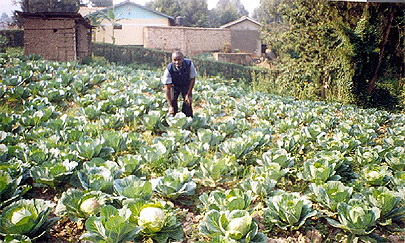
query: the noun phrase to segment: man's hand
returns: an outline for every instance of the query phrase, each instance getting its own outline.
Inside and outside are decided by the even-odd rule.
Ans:
[[[191,106],[192,102],[192,98],[191,94],[186,94],[185,99],[184,97],[184,102],[190,106]]]
[[[173,107],[169,107],[169,114],[174,115],[174,108]]]

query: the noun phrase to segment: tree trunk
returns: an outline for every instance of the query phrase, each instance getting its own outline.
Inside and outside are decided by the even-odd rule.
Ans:
[[[324,99],[326,98],[326,77],[324,77],[322,83],[321,94],[321,98]]]
[[[374,88],[375,82],[377,78],[378,73],[381,63],[382,60],[385,47],[392,24],[395,12],[395,8],[392,8],[391,6],[390,14],[387,25],[384,31],[382,39],[380,46],[380,51],[378,63],[373,77],[369,85],[369,91],[368,89],[369,94],[371,94]]]

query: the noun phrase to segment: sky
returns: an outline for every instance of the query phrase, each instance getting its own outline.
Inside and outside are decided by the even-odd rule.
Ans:
[[[11,18],[12,14],[12,10],[19,10],[19,7],[12,4],[12,0],[0,0],[0,15],[4,12],[8,14]],[[259,7],[260,3],[260,0],[241,0],[241,2],[249,13],[251,15],[252,15],[255,8]],[[218,0],[208,0],[208,9],[211,9],[215,7]],[[145,5],[145,3],[152,1],[150,0],[130,0],[133,2],[141,5]],[[116,4],[123,1],[125,0],[114,0],[115,5]]]

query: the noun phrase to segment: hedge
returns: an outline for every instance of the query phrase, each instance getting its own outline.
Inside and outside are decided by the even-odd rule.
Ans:
[[[126,46],[101,43],[92,43],[92,53],[96,56],[101,56],[105,58],[109,61],[121,64],[142,63],[148,64],[155,67],[162,67],[167,65],[171,60],[171,52],[168,52],[159,50],[149,49],[137,46]],[[201,75],[210,76],[221,76],[227,78],[250,81],[259,76],[264,77],[264,76],[273,75],[266,69],[260,69],[234,64],[202,59],[200,58],[191,58]]]
[[[0,30],[0,49],[1,51],[7,48],[8,47],[23,47],[24,45],[24,31],[22,30]]]

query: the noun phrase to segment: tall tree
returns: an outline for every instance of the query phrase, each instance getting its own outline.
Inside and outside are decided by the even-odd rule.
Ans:
[[[199,27],[209,27],[208,16],[208,7],[207,0],[183,0],[182,9],[182,16],[184,16],[185,20],[185,24],[186,26]]]
[[[316,96],[320,96],[345,102],[356,103],[367,106],[381,105],[387,108],[396,106],[395,95],[399,90],[404,71],[404,40],[405,12],[404,4],[372,3],[374,4],[324,1],[282,0],[275,11],[282,14],[285,29],[276,35],[269,24],[265,25],[263,35],[265,42],[277,53],[278,57],[276,64],[281,74],[278,78],[278,82],[287,84],[288,91],[296,90],[290,94],[308,98]],[[275,21],[269,14],[269,22]]]
[[[174,17],[178,17],[180,16],[184,18],[184,26],[203,27],[208,27],[208,7],[207,0],[155,0],[146,4],[146,6],[150,8],[170,16]]]
[[[219,0],[217,3],[216,7],[212,10],[211,16],[217,16],[214,18],[214,22],[210,24],[214,26],[212,27],[217,27],[235,20],[243,16],[244,15],[248,15],[248,12],[244,7],[240,0]]]
[[[80,0],[52,0],[51,3],[53,4],[48,4],[48,2],[36,0],[12,0],[13,5],[20,5],[22,11],[25,12],[53,12],[51,11],[58,12],[69,12],[75,9],[78,10],[79,7],[81,2]]]
[[[180,0],[154,0],[154,1],[147,3],[146,6],[152,9],[170,16],[174,17],[181,16],[182,14],[182,1]]]
[[[264,24],[268,24],[276,22],[277,23],[281,23],[283,19],[282,15],[278,10],[278,6],[284,1],[282,0],[261,0],[260,3],[260,7],[256,8],[254,12],[253,17],[259,21]]]
[[[338,25],[342,23],[341,18],[338,14],[330,5],[327,1],[285,0],[277,6],[276,12],[282,14],[286,24],[282,33],[275,34],[269,24],[265,26],[263,35],[268,46],[273,49],[278,57],[276,65],[280,68],[281,72],[278,82],[285,84],[286,92],[300,98],[310,98],[317,95],[327,97],[332,93],[340,100],[352,100],[351,92],[353,71],[353,63],[350,62],[350,56],[347,55],[350,51],[351,46],[347,46],[347,39],[341,29]]]

